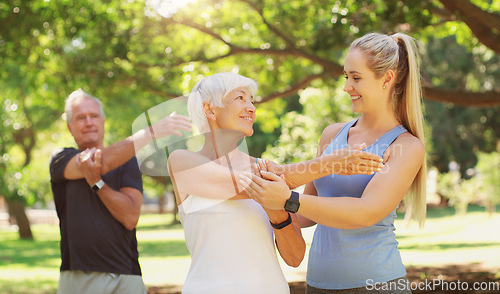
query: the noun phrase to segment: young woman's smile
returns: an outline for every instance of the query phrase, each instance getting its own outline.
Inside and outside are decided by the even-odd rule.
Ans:
[[[350,95],[352,103],[353,111],[357,113],[362,113],[368,111],[376,110],[380,105],[381,101],[380,97],[384,97],[381,91],[383,83],[383,79],[377,79],[372,71],[368,67],[366,54],[361,49],[354,49],[347,54],[344,65],[344,75],[346,79],[344,91]]]

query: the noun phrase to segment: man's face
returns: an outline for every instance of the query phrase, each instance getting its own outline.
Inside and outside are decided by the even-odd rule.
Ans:
[[[101,115],[98,104],[94,100],[87,98],[81,98],[74,103],[72,107],[72,116],[71,120],[68,124],[68,128],[75,140],[80,150],[95,147],[103,147],[104,127],[105,118]]]

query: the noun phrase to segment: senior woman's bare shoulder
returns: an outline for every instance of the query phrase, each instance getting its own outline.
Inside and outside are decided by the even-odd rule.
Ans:
[[[200,166],[207,163],[212,162],[210,159],[198,153],[193,152],[188,150],[178,149],[170,154],[168,158],[169,164],[174,171],[179,170],[183,170],[194,167]]]

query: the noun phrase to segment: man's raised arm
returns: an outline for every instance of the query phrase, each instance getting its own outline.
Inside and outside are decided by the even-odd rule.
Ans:
[[[142,149],[156,138],[163,138],[171,135],[182,136],[181,131],[191,131],[191,124],[187,116],[174,114],[161,119],[150,127],[142,129],[127,138],[112,144],[102,150],[102,159],[101,174],[103,175],[112,170],[124,164],[134,156],[138,150]],[[83,174],[77,166],[77,160],[86,156],[93,156],[96,150],[87,150],[74,156],[67,165],[64,171],[64,177],[71,180],[84,178]]]

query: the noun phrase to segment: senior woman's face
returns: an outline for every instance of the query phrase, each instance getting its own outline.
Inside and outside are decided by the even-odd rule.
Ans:
[[[253,124],[255,120],[255,113],[256,109],[253,103],[253,98],[247,87],[241,87],[235,89],[223,98],[222,102],[224,106],[223,108],[215,108],[214,111],[218,128],[223,129],[228,129],[240,131],[246,136],[251,136],[253,133]]]

